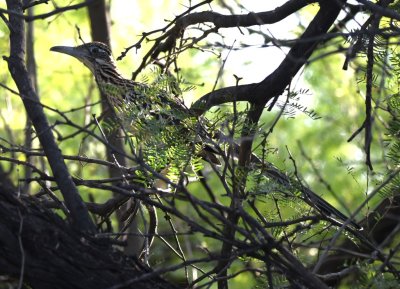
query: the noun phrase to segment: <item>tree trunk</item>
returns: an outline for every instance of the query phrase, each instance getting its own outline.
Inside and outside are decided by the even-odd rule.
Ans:
[[[1,190],[0,195],[0,274],[10,275],[15,278],[22,278],[24,282],[33,288],[47,289],[98,288],[141,288],[145,289],[164,288],[178,288],[161,278],[155,273],[132,258],[128,258],[110,244],[109,239],[95,238],[83,234],[75,230],[55,213],[45,208],[37,201],[29,197],[18,198],[12,194]],[[125,281],[127,286],[118,286],[124,284]]]

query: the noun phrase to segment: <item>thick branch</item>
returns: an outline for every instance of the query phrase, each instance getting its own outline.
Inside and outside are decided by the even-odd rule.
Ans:
[[[318,1],[306,0],[291,0],[272,11],[268,11],[257,13],[252,12],[245,15],[222,15],[222,14],[210,11],[206,11],[197,13],[193,13],[177,19],[174,27],[167,32],[164,36],[167,36],[166,40],[161,44],[157,48],[152,55],[153,59],[161,52],[170,51],[175,44],[176,40],[187,27],[191,25],[208,22],[213,23],[216,28],[245,27],[256,25],[270,24],[275,23],[285,18],[311,3]]]
[[[13,14],[10,14],[10,23],[13,28],[10,32],[10,57],[7,58],[9,70],[17,86],[27,113],[36,131],[38,137],[49,162],[51,168],[57,183],[60,189],[70,213],[71,220],[77,229],[87,231],[94,231],[94,225],[89,216],[88,211],[78,192],[76,187],[68,171],[60,150],[55,141],[50,127],[38,98],[32,86],[24,63],[25,55],[25,39],[24,22],[22,18],[17,17]],[[8,9],[17,13],[22,13],[22,5],[21,1],[13,0],[7,0]]]
[[[51,289],[56,288],[60,289],[69,288],[109,288],[130,280],[138,280],[123,288],[141,288],[145,289],[160,288],[169,289],[178,288],[153,274],[149,274],[150,269],[129,258],[113,248],[107,239],[90,239],[86,238],[67,225],[60,217],[28,198],[21,200],[1,190],[0,195],[0,275],[9,275],[19,279],[21,269],[24,268],[24,282],[28,283],[32,288]],[[151,275],[151,278],[145,278],[146,275]]]
[[[218,28],[241,27],[246,27],[256,25],[260,25],[276,23],[313,2],[317,2],[316,0],[312,1],[308,0],[291,0],[271,11],[266,11],[257,13],[251,12],[244,15],[223,15],[219,13],[208,11],[190,14],[178,20],[175,27],[179,27],[180,29],[188,27],[190,25],[201,23],[211,22]]]
[[[333,24],[337,17],[341,9],[341,4],[346,1],[336,1],[322,0],[320,3],[320,9],[317,14],[308,27],[293,47],[277,69],[263,80],[262,82],[220,89],[205,95],[193,105],[192,109],[198,114],[203,113],[213,106],[228,102],[239,101],[246,101],[264,106],[270,100],[280,95],[300,69],[306,62],[316,47],[324,38],[323,36]]]
[[[383,7],[380,5],[367,0],[356,0],[361,3],[366,6],[365,7],[371,11],[371,12],[380,14],[381,15],[386,17],[391,18],[398,20],[400,20],[400,14],[398,13],[393,9],[388,9],[387,7]]]
[[[212,32],[216,31],[220,28],[241,27],[246,27],[256,25],[261,25],[275,23],[298,11],[309,4],[319,2],[316,0],[290,0],[281,6],[271,11],[268,11],[256,13],[252,12],[244,15],[225,15],[211,11],[205,11],[197,13],[190,13],[195,9],[203,5],[209,4],[213,0],[205,0],[195,5],[190,7],[183,13],[179,15],[172,21],[162,29],[158,29],[148,33],[143,33],[141,39],[135,44],[127,48],[116,60],[122,59],[131,48],[140,48],[143,41],[149,36],[155,33],[167,31],[160,36],[156,38],[152,47],[143,58],[140,67],[131,75],[134,80],[138,74],[145,66],[148,62],[149,58],[156,59],[160,53],[171,51],[175,46],[178,39],[182,37],[184,31],[188,26],[204,23],[212,23],[214,27],[207,31]]]
[[[55,9],[54,10],[47,13],[35,15],[24,15],[23,10],[24,9],[28,8],[30,5],[25,6],[21,11],[17,11],[12,9],[6,9],[0,8],[0,12],[7,14],[11,17],[11,16],[24,19],[24,20],[28,22],[33,21],[39,19],[45,19],[55,15],[60,14],[66,11],[72,10],[76,10],[85,7],[94,2],[98,1],[100,0],[87,0],[83,2],[78,4],[62,7]]]

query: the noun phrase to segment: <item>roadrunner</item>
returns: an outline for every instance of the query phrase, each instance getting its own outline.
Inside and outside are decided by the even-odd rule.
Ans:
[[[105,44],[97,42],[93,42],[74,47],[60,46],[51,47],[51,51],[54,51],[70,55],[78,59],[91,70],[101,91],[105,94],[111,107],[121,111],[127,106],[135,106],[139,115],[141,110],[146,110],[150,115],[153,114],[152,105],[154,105],[153,101],[159,102],[159,106],[167,105],[176,109],[177,112],[183,112],[190,116],[189,110],[180,101],[172,101],[163,93],[157,95],[157,98],[149,100],[146,93],[148,89],[146,85],[123,78],[118,72],[109,48]],[[348,218],[343,214],[316,194],[306,188],[304,192],[305,197],[305,201],[318,210],[324,215],[326,215],[342,222],[346,222]],[[185,116],[181,117],[177,117],[172,114],[156,115],[157,121],[162,120],[170,124],[179,123]],[[205,152],[208,148],[206,144],[203,150],[198,151],[205,159],[218,164],[219,160],[209,151]],[[359,225],[351,221],[350,223],[355,229],[360,229]],[[281,174],[278,169],[274,168],[275,174]],[[282,177],[285,179],[284,183],[291,183],[286,177]]]
[[[111,51],[107,45],[99,42],[92,42],[74,47],[64,46],[55,46],[50,49],[53,51],[63,53],[74,57],[87,66],[94,76],[100,90],[106,96],[110,107],[115,110],[117,117],[122,118],[127,115],[132,116],[133,121],[131,120],[126,128],[144,143],[151,140],[144,138],[150,134],[153,139],[162,135],[172,142],[176,142],[186,143],[188,148],[196,151],[195,155],[197,155],[215,164],[221,164],[215,155],[216,151],[206,144],[199,145],[201,142],[196,134],[195,129],[188,124],[192,115],[189,110],[178,97],[172,98],[165,90],[157,90],[155,95],[151,87],[145,84],[126,79],[120,75],[118,71],[112,56]],[[176,148],[174,148],[174,155],[185,154],[181,151],[176,153]],[[188,151],[188,156],[192,153]],[[158,150],[158,154],[162,150]]]
[[[125,105],[139,103],[145,103],[144,94],[144,90],[148,87],[141,83],[123,78],[118,71],[112,56],[111,51],[107,45],[99,42],[91,42],[76,47],[62,46],[55,46],[50,49],[53,51],[63,53],[74,57],[83,63],[93,74],[101,92],[105,94],[109,103],[110,107],[119,110],[123,110]]]

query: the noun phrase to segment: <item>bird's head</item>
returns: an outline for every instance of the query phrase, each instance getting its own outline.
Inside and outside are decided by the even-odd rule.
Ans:
[[[97,70],[101,69],[103,67],[116,68],[111,54],[111,51],[108,46],[100,42],[90,42],[85,44],[74,47],[70,46],[55,46],[50,49],[52,51],[63,53],[74,57],[80,61],[92,71],[92,73],[96,75]]]

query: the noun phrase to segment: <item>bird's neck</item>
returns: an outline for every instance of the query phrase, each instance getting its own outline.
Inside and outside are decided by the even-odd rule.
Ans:
[[[93,73],[98,83],[104,83],[102,82],[113,84],[113,83],[117,84],[124,78],[122,77],[114,63],[115,62],[107,62],[99,60],[100,61],[96,61],[96,65],[95,65]]]
[[[110,107],[118,108],[122,109],[127,101],[132,101],[133,99],[137,99],[137,94],[135,90],[135,84],[133,81],[123,78],[117,69],[114,63],[97,61],[94,67],[94,75],[97,83],[100,90],[107,98]]]

